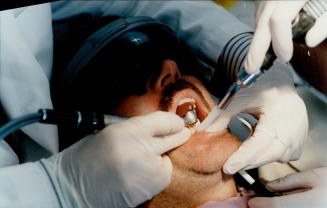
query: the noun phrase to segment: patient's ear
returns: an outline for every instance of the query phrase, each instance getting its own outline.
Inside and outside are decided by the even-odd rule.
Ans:
[[[179,70],[176,62],[172,60],[165,60],[164,62],[163,60],[161,72],[158,78],[155,83],[154,87],[155,91],[160,91],[164,90],[167,85],[171,84],[176,82],[176,81],[180,76],[180,72]]]

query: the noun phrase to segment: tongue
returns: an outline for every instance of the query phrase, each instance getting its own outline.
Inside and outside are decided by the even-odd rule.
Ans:
[[[186,114],[190,109],[192,105],[195,105],[191,102],[187,102],[185,103],[184,103],[178,106],[176,110],[176,114],[180,116],[182,118],[184,118]]]

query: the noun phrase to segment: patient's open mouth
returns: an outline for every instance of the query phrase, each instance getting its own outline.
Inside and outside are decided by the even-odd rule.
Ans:
[[[191,89],[185,89],[181,91],[176,93],[174,97],[173,96],[172,105],[170,111],[174,112],[182,118],[184,119],[187,128],[188,127],[193,127],[201,123],[207,115],[209,111],[207,104],[203,98]]]
[[[162,94],[162,98],[160,104],[161,110],[167,111],[175,113],[184,119],[186,127],[194,127],[198,121],[199,124],[208,115],[210,107],[208,103],[205,99],[201,91],[190,82],[186,80],[180,79],[174,83],[167,86]]]

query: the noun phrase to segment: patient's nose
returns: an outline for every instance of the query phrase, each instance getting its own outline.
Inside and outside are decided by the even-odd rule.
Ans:
[[[175,61],[171,60],[165,60],[164,62],[163,60],[161,72],[155,84],[155,89],[157,90],[161,90],[165,89],[166,86],[170,84],[175,83],[178,78],[179,80],[180,74],[180,72],[177,65]]]

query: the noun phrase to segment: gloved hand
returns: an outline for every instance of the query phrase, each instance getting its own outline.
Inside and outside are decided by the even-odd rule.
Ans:
[[[275,61],[275,65],[269,70],[251,87],[246,89],[242,89],[234,98],[226,110],[224,110],[217,120],[206,131],[212,132],[220,130],[227,126],[232,117],[236,116],[240,112],[250,113],[259,119],[253,135],[242,143],[239,149],[228,159],[224,165],[224,173],[233,174],[242,169],[251,169],[273,161],[286,162],[293,160],[298,159],[301,153],[304,142],[307,137],[308,121],[306,109],[303,101],[297,94],[293,85],[293,80],[285,69],[285,65]]]
[[[293,53],[292,30],[291,24],[301,9],[306,3],[309,0],[304,0],[288,1],[284,0],[282,1],[258,1],[256,12],[256,30],[246,58],[244,64],[245,69],[249,73],[254,73],[260,68],[262,64],[271,42],[275,53],[278,58],[284,62],[290,61]],[[309,30],[306,36],[306,44],[310,47],[314,47],[323,41],[327,36],[327,12],[325,11],[316,21],[315,25]],[[313,10],[321,11],[324,7],[318,4],[313,6],[318,7]],[[327,3],[325,0],[321,0],[321,4],[325,4],[325,8],[327,8]]]
[[[327,191],[327,168],[325,167],[315,169],[306,171],[289,175],[285,177],[272,182],[267,184],[267,185],[272,191],[281,192],[299,189],[307,189],[309,190],[297,191],[283,196],[270,198],[258,197],[251,199],[248,204],[252,208],[257,208],[261,207],[268,208],[278,208],[287,207],[308,208],[306,207],[314,208],[318,208],[327,207],[327,197],[326,199]]]
[[[50,158],[41,161],[52,181],[58,194],[59,198],[65,207],[133,207],[151,198],[165,188],[170,182],[172,171],[172,165],[170,159],[166,156],[161,156],[166,152],[184,143],[190,136],[190,131],[184,127],[184,121],[176,115],[165,112],[157,112],[144,116],[135,117],[123,122],[111,125],[95,135],[89,136],[79,142],[66,150]]]

